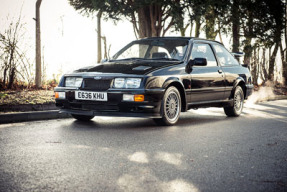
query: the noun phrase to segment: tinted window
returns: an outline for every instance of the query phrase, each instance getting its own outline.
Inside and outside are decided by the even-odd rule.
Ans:
[[[162,38],[164,39],[144,39],[136,41],[133,42],[128,45],[115,54],[112,59],[115,60],[129,59],[133,58],[146,59],[166,59],[177,60],[182,61],[186,52],[187,46],[188,48],[189,40],[187,39],[180,39],[173,38],[175,39]]]
[[[214,55],[210,46],[211,45],[205,44],[194,44],[192,50],[191,58],[189,59],[202,58],[206,58],[207,62],[207,66],[217,66],[217,63]]]
[[[222,46],[220,45],[213,45],[214,48],[218,59],[222,66],[235,65],[239,65],[238,61],[233,57],[233,55]]]

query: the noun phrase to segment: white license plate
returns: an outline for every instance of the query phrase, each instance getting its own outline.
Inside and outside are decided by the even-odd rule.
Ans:
[[[82,100],[86,100],[101,101],[105,101],[109,100],[107,98],[107,93],[105,92],[97,92],[81,91],[75,91],[75,99]]]

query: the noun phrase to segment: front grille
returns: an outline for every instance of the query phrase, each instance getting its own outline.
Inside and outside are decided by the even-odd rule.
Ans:
[[[109,89],[111,85],[111,80],[104,80],[106,79],[101,80],[89,79],[84,79],[83,85],[82,89],[91,90],[93,90],[104,91]]]

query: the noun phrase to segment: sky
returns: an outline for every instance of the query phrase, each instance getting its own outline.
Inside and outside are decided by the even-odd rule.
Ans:
[[[68,72],[81,67],[95,64],[97,60],[97,40],[96,17],[87,17],[74,10],[74,8],[68,4],[68,0],[42,0],[41,8],[41,31],[42,55],[44,63],[46,67],[46,71],[48,78],[64,73]],[[22,48],[28,50],[27,54],[34,63],[35,53],[35,21],[32,19],[35,18],[35,6],[36,0],[0,0],[0,32],[4,31],[12,20],[16,21],[21,13],[22,19],[22,23],[25,23],[25,35],[22,41]],[[135,39],[132,26],[129,22],[120,21],[116,25],[111,21],[102,21],[102,35],[106,36],[108,46],[111,45],[111,55],[131,41]]]

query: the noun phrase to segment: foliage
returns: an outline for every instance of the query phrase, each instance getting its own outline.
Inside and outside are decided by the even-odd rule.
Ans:
[[[158,0],[117,0],[113,1],[109,0],[69,0],[70,4],[77,10],[89,15],[97,11],[101,11],[106,19],[111,19],[117,21],[124,18],[130,21],[133,25],[135,34],[141,38],[145,37],[158,36],[164,36],[167,31],[173,26],[177,25],[178,21],[182,19],[183,12],[183,8],[180,0],[164,0],[166,1]]]
[[[10,91],[12,90],[8,91],[4,91],[0,92],[0,105],[11,105],[30,104],[44,104],[53,103],[55,102],[54,95],[54,91],[52,90],[23,90],[25,91],[16,90]]]
[[[0,80],[1,84],[0,88],[4,88],[7,86],[8,89],[11,89],[13,85],[17,80],[21,80],[26,81],[31,86],[33,79],[32,65],[27,57],[25,52],[20,48],[24,35],[25,24],[21,23],[21,14],[16,22],[11,22],[7,29],[5,29],[3,33],[0,33],[0,73],[1,71]]]
[[[132,0],[69,0],[70,4],[77,10],[89,15],[97,11],[101,11],[106,19],[111,19],[116,22],[121,19],[126,19],[132,22],[136,36],[142,37],[159,36],[164,36],[167,30],[172,28],[176,31],[180,31],[183,37],[190,25],[191,34],[195,23],[195,37],[199,37],[201,30],[205,32],[206,38],[211,39],[215,39],[218,34],[221,40],[221,33],[228,35],[232,35],[232,50],[236,52],[242,50],[245,52],[244,63],[249,65],[253,73],[254,81],[255,85],[259,76],[265,81],[274,79],[275,60],[279,47],[282,55],[283,70],[286,77],[287,71],[287,63],[286,59],[287,55],[287,49],[282,47],[281,38],[286,21],[286,16],[284,10],[284,6],[286,10],[286,1],[280,0],[206,0]],[[265,60],[265,54],[262,62],[259,61],[259,54],[265,53],[267,48],[270,51],[269,58]],[[285,47],[287,42],[287,37],[285,37]],[[255,54],[258,59],[252,59]]]

